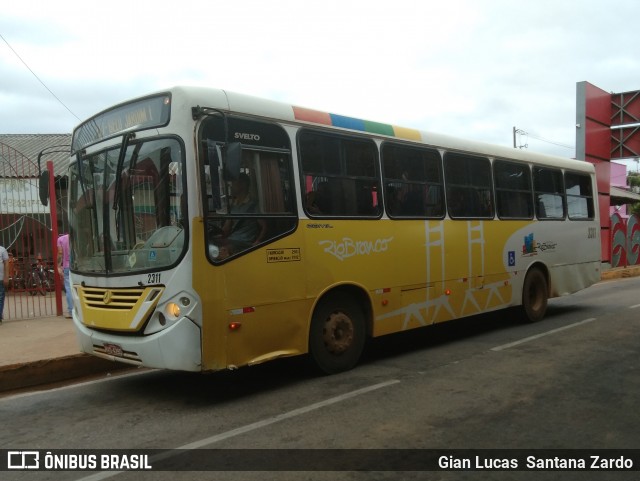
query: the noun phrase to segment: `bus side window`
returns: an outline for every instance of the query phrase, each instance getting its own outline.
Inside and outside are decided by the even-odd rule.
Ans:
[[[533,170],[534,190],[536,211],[537,218],[543,220],[562,220],[565,216],[565,200],[563,179],[562,172],[558,169],[543,167],[535,167]]]
[[[455,218],[482,218],[489,219],[494,217],[492,190],[491,165],[488,158],[448,152],[444,155],[445,177],[445,183],[447,187],[447,205],[450,217]]]
[[[569,172],[565,172],[565,183],[566,189],[567,207],[569,219],[576,220],[590,220],[594,218],[595,213],[591,180],[590,176],[583,174]]]
[[[386,206],[389,216],[395,218],[424,218],[442,218],[444,214],[444,207],[440,153],[434,149],[418,148],[386,142],[382,148]]]
[[[380,191],[380,184],[376,160],[377,154],[375,143],[361,138],[303,130],[299,137],[299,155],[304,188],[304,208],[309,217],[375,217],[379,216],[381,207],[378,195]]]
[[[285,235],[294,229],[297,223],[289,137],[281,127],[274,123],[262,122],[231,116],[227,117],[229,130],[241,132],[256,132],[255,138],[243,140],[238,176],[226,175],[222,165],[226,127],[221,116],[212,115],[204,122],[201,130],[202,162],[201,168],[203,201],[207,215],[207,254],[213,263],[223,262],[253,250],[257,247]]]
[[[528,165],[509,161],[497,160],[493,163],[495,187],[496,191],[497,213],[500,218],[507,219],[529,219],[533,218],[533,201],[530,170]]]

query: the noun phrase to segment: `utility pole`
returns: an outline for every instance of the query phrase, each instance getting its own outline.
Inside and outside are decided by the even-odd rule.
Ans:
[[[516,148],[526,148],[529,146],[526,144],[521,146],[517,146],[516,139],[516,135],[517,133],[522,134],[527,134],[527,132],[521,129],[517,129],[514,125],[513,130],[513,147]]]

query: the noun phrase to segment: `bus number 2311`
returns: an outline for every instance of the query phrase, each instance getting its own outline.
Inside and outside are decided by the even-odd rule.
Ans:
[[[157,284],[161,282],[161,273],[149,273],[148,275],[147,284]]]

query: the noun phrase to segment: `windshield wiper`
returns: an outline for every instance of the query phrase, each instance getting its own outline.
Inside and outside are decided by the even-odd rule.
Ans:
[[[116,212],[116,229],[119,237],[119,229],[117,212],[120,207],[120,193],[121,175],[128,145],[130,140],[136,137],[134,133],[130,132],[123,135],[122,143],[117,161],[114,184],[114,201],[113,208]],[[105,200],[103,209],[104,215],[103,224],[104,242],[105,266],[108,273],[112,268],[111,235],[109,227],[108,203]]]
[[[124,134],[120,151],[116,167],[115,177],[114,194],[114,201],[113,210],[119,210],[120,206],[120,192],[121,178],[126,151],[128,147],[129,141],[135,137],[135,133],[129,132],[131,133]]]
[[[117,240],[120,241],[119,216],[119,212],[121,204],[120,194],[122,179],[121,180],[124,163],[129,142],[131,139],[135,138],[135,133],[131,132],[124,134],[120,151],[116,167],[114,190],[114,201],[112,209],[115,211],[115,216]]]
[[[84,160],[83,155],[83,151],[79,150],[76,153],[76,157],[78,166],[78,170],[79,182],[81,189],[83,198],[86,208],[90,209],[93,208],[93,205],[89,203],[89,199],[88,199],[83,171],[83,164]]]

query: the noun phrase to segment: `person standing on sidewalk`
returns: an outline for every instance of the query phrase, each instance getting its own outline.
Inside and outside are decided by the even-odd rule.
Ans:
[[[59,236],[57,243],[58,253],[57,257],[58,271],[61,277],[63,278],[67,305],[67,312],[65,315],[66,318],[71,318],[72,315],[73,303],[71,291],[69,270],[70,266],[70,260],[69,237],[68,233],[63,235]]]
[[[3,319],[3,315],[5,295],[5,291],[8,286],[9,282],[9,258],[7,250],[2,246],[0,246],[0,277],[2,278],[2,282],[0,284],[0,324],[2,324]]]

